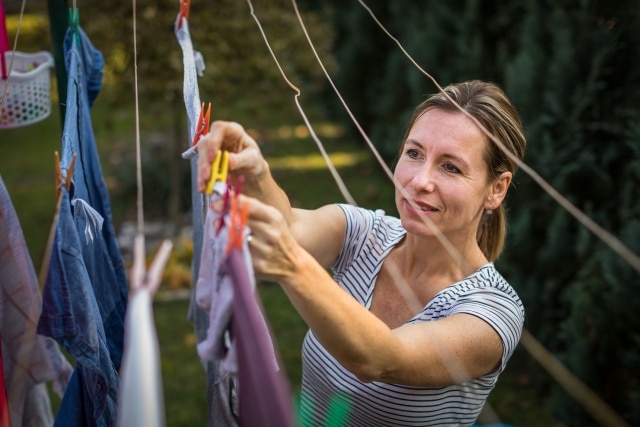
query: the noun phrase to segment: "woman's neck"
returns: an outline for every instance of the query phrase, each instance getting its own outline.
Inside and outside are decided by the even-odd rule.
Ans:
[[[409,280],[420,278],[429,278],[433,280],[438,278],[437,282],[450,284],[461,280],[474,272],[488,261],[475,241],[466,239],[463,244],[457,244],[449,240],[442,242],[436,237],[421,237],[407,234],[403,240],[396,247],[395,260],[403,276]]]

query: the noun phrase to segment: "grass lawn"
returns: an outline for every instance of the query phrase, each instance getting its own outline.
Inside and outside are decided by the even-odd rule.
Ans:
[[[21,221],[24,234],[37,270],[41,264],[44,248],[54,212],[54,169],[53,152],[60,149],[60,126],[58,114],[55,108],[52,116],[42,123],[14,130],[0,130],[0,173],[9,191]],[[167,426],[206,425],[205,375],[196,353],[193,326],[187,320],[187,300],[155,302],[155,317],[161,347]],[[289,194],[294,205],[309,208],[343,200],[312,140],[295,126],[261,130],[258,136],[265,154],[271,162],[274,175]],[[393,188],[366,149],[345,142],[331,125],[322,124],[316,130],[332,155],[347,186],[359,204],[368,208],[381,207],[393,214]],[[532,385],[532,378],[544,374],[531,365],[523,351],[519,350],[489,400],[505,423],[521,427],[554,426],[553,420]],[[298,391],[300,382],[300,348],[306,328],[279,287],[273,284],[260,284],[260,293],[270,325],[274,333],[282,362],[294,393]],[[108,183],[118,182],[123,171],[118,170],[119,158],[132,156],[133,136],[130,122],[118,121],[114,128],[106,129],[101,118],[110,113],[97,103],[95,111],[95,131],[101,153],[104,173]],[[113,189],[114,224],[122,223],[131,206],[120,206],[125,203],[116,185]],[[58,403],[54,397],[54,409]],[[165,200],[156,200],[161,205]]]

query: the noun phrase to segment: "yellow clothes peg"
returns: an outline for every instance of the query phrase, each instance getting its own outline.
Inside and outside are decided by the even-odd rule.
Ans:
[[[223,150],[219,150],[212,164],[211,171],[211,175],[205,190],[206,194],[210,195],[213,191],[215,185],[218,181],[226,183],[227,179],[228,171],[229,167],[228,152]]]

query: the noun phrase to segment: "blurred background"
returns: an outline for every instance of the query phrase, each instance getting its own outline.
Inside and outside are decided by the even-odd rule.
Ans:
[[[412,57],[442,85],[468,79],[492,80],[503,87],[521,114],[529,143],[525,162],[567,198],[636,253],[640,253],[640,4],[637,0],[512,0],[455,0],[444,2],[398,0],[366,3]],[[640,425],[640,274],[576,221],[527,175],[520,171],[508,201],[510,227],[506,250],[495,264],[523,298],[527,315],[525,327],[561,362],[631,425]],[[206,415],[204,372],[196,356],[194,328],[186,319],[191,278],[191,209],[189,164],[179,156],[189,145],[182,89],[183,57],[173,31],[179,0],[138,0],[136,12],[140,117],[146,228],[150,254],[160,238],[170,237],[176,244],[154,307],[161,347],[168,426],[205,425]],[[244,0],[192,0],[189,22],[194,48],[202,53],[207,67],[198,82],[202,102],[212,102],[212,118],[238,121],[253,133],[270,162],[275,175],[296,206],[311,208],[343,200],[295,106],[294,93],[278,70]],[[358,1],[304,0],[297,2],[315,49],[355,117],[391,167],[405,125],[415,105],[437,90],[378,26]],[[133,12],[131,1],[77,1],[79,23],[106,59],[104,86],[92,110],[92,122],[112,203],[113,218],[125,260],[129,263],[136,204]],[[300,103],[359,205],[394,213],[393,188],[328,83],[302,31],[289,0],[262,0],[253,5],[270,43],[289,80],[301,89]],[[60,149],[61,121],[56,76],[52,72],[52,115],[42,122],[17,129],[0,129],[0,173],[13,199],[36,269],[40,266],[55,208],[54,151]],[[515,426],[599,426],[593,416],[520,345],[489,400],[499,419]],[[52,21],[65,18],[71,2],[56,0],[5,0],[6,24],[12,49],[19,23],[18,52],[52,51]],[[298,392],[300,380],[300,347],[306,328],[276,284],[262,283],[259,291],[293,391]]]

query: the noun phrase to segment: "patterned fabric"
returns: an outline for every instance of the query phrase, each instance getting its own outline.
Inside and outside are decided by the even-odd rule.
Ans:
[[[324,425],[327,409],[334,396],[344,396],[351,405],[347,426],[438,426],[445,425],[468,426],[474,423],[497,380],[518,343],[524,322],[524,310],[518,295],[497,271],[492,263],[488,263],[469,276],[441,291],[408,323],[428,322],[459,313],[474,314],[487,322],[498,332],[503,344],[503,355],[499,369],[487,375],[464,383],[438,388],[414,387],[376,382],[362,383],[327,352],[312,331],[308,332],[303,345],[303,418],[311,425]],[[406,234],[399,219],[384,215],[383,211],[371,211],[347,205],[340,205],[346,215],[347,227],[344,247],[333,268],[335,280],[364,307],[370,308],[376,278],[384,260],[391,250]]]
[[[0,418],[10,415],[13,427],[28,426],[50,426],[54,420],[45,381],[54,381],[53,387],[61,397],[64,392],[71,375],[72,368],[61,352],[54,340],[36,334],[36,327],[42,304],[42,300],[35,271],[31,260],[17,215],[3,181],[0,176],[0,332],[3,361],[2,378],[2,387],[6,386],[5,403],[4,411],[0,410]]]

